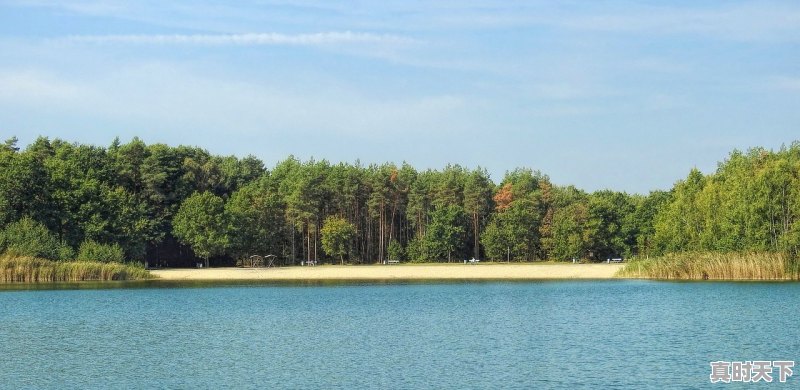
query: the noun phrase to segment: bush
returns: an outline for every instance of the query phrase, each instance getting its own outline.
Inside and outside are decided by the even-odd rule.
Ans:
[[[405,260],[403,247],[401,245],[397,240],[392,240],[388,246],[388,254],[390,260],[396,260],[400,261]]]
[[[69,248],[60,243],[56,236],[51,232],[42,224],[28,217],[26,217],[18,221],[10,224],[0,233],[0,251],[13,256],[26,256],[42,258],[53,260],[61,259],[62,252],[66,252]]]
[[[405,251],[405,254],[408,260],[415,263],[422,263],[430,261],[431,257],[429,256],[429,252],[426,240],[422,239],[414,238],[409,242]]]
[[[78,251],[77,260],[82,261],[93,261],[105,263],[116,262],[121,263],[125,260],[123,248],[116,243],[111,245],[98,243],[91,240],[85,240],[80,246]]]
[[[62,244],[59,249],[59,254],[58,259],[64,261],[73,261],[75,258],[75,250],[71,247],[65,244]]]

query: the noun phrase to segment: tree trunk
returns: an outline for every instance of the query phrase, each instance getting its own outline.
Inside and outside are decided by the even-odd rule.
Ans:
[[[474,256],[475,260],[480,258],[479,251],[479,216],[477,212],[477,211],[473,214],[474,240]]]
[[[395,217],[396,216],[397,204],[398,200],[395,198],[394,202],[392,206],[391,218],[390,220],[389,239],[388,243],[392,243],[391,242],[394,237]]]
[[[380,215],[379,252],[379,262],[383,263],[385,254],[384,250],[385,246],[386,224],[386,219],[385,204],[382,200],[381,204]]]
[[[291,228],[291,235],[292,255],[292,264],[293,266],[296,262],[297,256],[296,256],[295,229],[294,225],[292,225]]]
[[[311,257],[311,233],[307,223],[306,234],[307,232],[306,252],[306,261],[310,263]]]

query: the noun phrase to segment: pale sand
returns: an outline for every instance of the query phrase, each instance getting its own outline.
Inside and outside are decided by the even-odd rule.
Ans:
[[[526,280],[549,279],[611,279],[623,264],[505,264],[423,264],[340,266],[334,265],[270,268],[220,268],[198,269],[176,269],[154,270],[150,272],[163,280],[287,280],[463,280]]]

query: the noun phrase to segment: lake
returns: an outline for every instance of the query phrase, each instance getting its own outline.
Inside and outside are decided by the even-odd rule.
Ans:
[[[233,284],[173,283],[93,284],[63,285],[61,289],[5,285],[0,294],[0,388],[425,388],[448,389],[477,388],[678,388],[721,387],[709,383],[710,361],[800,360],[800,324],[798,317],[799,283],[685,283],[626,280],[580,281],[449,283]],[[751,388],[754,384],[722,385],[726,388]],[[800,385],[800,371],[787,382]]]

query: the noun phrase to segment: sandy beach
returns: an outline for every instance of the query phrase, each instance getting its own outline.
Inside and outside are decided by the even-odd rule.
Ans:
[[[350,266],[326,265],[313,267],[247,268],[170,269],[150,271],[163,280],[351,280],[527,280],[550,279],[603,279],[612,278],[622,264],[511,264],[474,264],[372,265]]]

